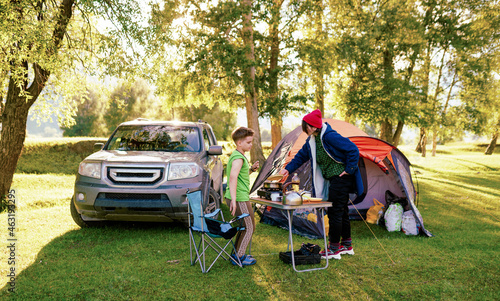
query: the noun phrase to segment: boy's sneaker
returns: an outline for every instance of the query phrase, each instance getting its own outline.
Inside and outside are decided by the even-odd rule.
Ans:
[[[242,264],[243,266],[247,266],[252,265],[256,263],[256,259],[250,256],[244,255],[244,259],[242,260]]]
[[[335,247],[330,245],[327,250],[323,250],[318,254],[320,254],[322,259],[335,259],[340,260],[341,258],[341,254],[339,253],[340,249],[339,247]]]
[[[253,257],[245,255],[244,255],[238,259],[240,259],[242,265],[245,266],[252,265],[256,263],[256,261]],[[236,255],[234,254],[230,256],[234,259],[230,260],[233,265],[238,265],[238,261]]]

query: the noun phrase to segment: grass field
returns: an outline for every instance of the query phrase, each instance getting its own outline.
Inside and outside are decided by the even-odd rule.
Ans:
[[[331,261],[328,270],[296,274],[291,267],[278,260],[278,253],[287,247],[285,230],[258,223],[251,250],[258,263],[254,266],[241,269],[223,261],[218,262],[208,274],[202,274],[197,266],[190,266],[188,232],[184,227],[174,224],[145,224],[119,223],[100,229],[80,229],[71,219],[69,205],[75,177],[70,172],[48,173],[37,163],[36,174],[28,173],[29,160],[25,161],[26,170],[16,173],[14,184],[20,204],[16,217],[17,234],[15,294],[8,292],[8,249],[3,247],[0,253],[0,299],[27,300],[289,300],[500,300],[500,260],[499,255],[500,231],[500,151],[491,156],[486,156],[473,144],[453,144],[440,147],[436,157],[422,158],[409,147],[400,147],[414,166],[418,182],[420,211],[427,229],[436,236],[431,238],[406,236],[402,233],[387,232],[382,227],[370,225],[387,254],[363,222],[352,222],[355,256],[343,256],[341,261]],[[7,245],[7,213],[0,215],[3,243]],[[306,238],[295,236],[294,242],[310,242]]]

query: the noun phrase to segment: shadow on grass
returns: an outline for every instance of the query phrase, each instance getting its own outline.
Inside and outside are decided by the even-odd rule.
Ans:
[[[62,300],[133,300],[150,299],[154,300],[177,299],[218,299],[223,294],[233,292],[226,287],[230,280],[238,287],[245,288],[233,293],[235,298],[242,299],[246,296],[255,294],[259,291],[258,286],[252,283],[252,269],[234,267],[230,263],[220,259],[208,274],[202,274],[199,267],[190,265],[188,232],[185,227],[177,224],[143,223],[132,224],[114,223],[112,225],[100,228],[72,230],[54,239],[39,252],[33,264],[21,272],[16,278],[16,294],[10,294],[5,286],[0,293],[0,297],[9,295],[15,300],[29,300],[35,298],[41,300],[47,299]],[[210,289],[205,288],[207,280],[210,285]],[[231,297],[226,294],[225,299]]]
[[[444,179],[429,178],[428,180],[436,184],[436,183],[453,186],[449,189],[446,189],[445,192],[447,191],[452,192],[457,190],[455,189],[462,189],[468,192],[473,193],[478,193],[476,192],[492,195],[500,198],[500,193],[498,189],[498,184],[500,179],[500,175],[494,176],[490,175],[486,175],[476,174],[470,173],[472,174],[460,175],[449,175]],[[424,177],[420,177],[420,179],[425,179]],[[487,188],[491,190],[488,190],[482,188]]]

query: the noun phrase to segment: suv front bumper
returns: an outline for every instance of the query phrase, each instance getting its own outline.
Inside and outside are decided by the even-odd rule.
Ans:
[[[93,219],[137,221],[162,221],[183,220],[187,219],[187,203],[186,194],[187,190],[196,190],[201,188],[201,182],[186,183],[182,184],[169,185],[165,184],[154,187],[114,187],[107,184],[103,184],[101,180],[80,176],[75,183],[74,203],[77,210],[84,218],[88,217]]]

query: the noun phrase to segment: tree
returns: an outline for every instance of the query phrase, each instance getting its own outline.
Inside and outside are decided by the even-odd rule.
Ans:
[[[261,62],[257,65],[262,67],[260,71],[259,90],[260,95],[259,112],[260,116],[270,118],[271,126],[272,147],[274,148],[282,139],[282,134],[283,118],[293,112],[302,112],[308,98],[302,91],[298,90],[294,84],[293,74],[299,64],[290,58],[292,54],[297,52],[296,47],[296,39],[292,36],[297,30],[298,20],[304,13],[307,6],[298,1],[273,0],[274,1],[259,1],[258,3],[261,8],[256,19],[260,24],[265,25],[266,30],[262,30],[260,34],[262,41],[261,54]],[[282,15],[282,11],[288,12]]]
[[[248,0],[238,2],[232,1],[185,1],[184,5],[178,7],[178,15],[183,17],[189,26],[179,26],[178,31],[179,40],[170,48],[166,47],[166,51],[172,49],[181,54],[181,58],[176,58],[177,65],[172,63],[162,70],[155,70],[162,83],[167,83],[160,92],[169,107],[174,107],[183,104],[188,106],[204,104],[211,108],[217,103],[222,110],[231,111],[238,107],[246,107],[248,126],[255,131],[253,147],[250,152],[251,161],[264,161],[260,137],[258,102],[258,77],[256,77],[256,51],[254,42],[253,17],[253,1]]]
[[[101,2],[85,1],[77,2],[73,0],[49,1],[3,1],[0,11],[1,38],[3,42],[0,48],[2,55],[0,62],[0,86],[7,87],[6,96],[1,99],[2,106],[0,148],[0,182],[1,210],[5,209],[5,196],[10,188],[17,163],[25,140],[27,116],[30,108],[41,96],[52,97],[51,93],[42,93],[46,87],[55,88],[58,82],[68,76],[62,74],[73,69],[76,63],[81,62],[85,69],[91,63],[89,54],[93,52],[110,51],[104,58],[110,67],[118,71],[124,66],[128,57],[126,53],[118,51],[123,44],[118,40],[119,34],[107,36],[93,32],[89,20],[96,15],[102,15],[115,21],[121,33],[127,31],[132,34],[128,37],[141,36],[141,32],[133,21],[137,8],[132,1]],[[120,66],[115,65],[117,58],[120,58]],[[75,18],[85,22],[74,22]]]
[[[231,134],[236,124],[235,112],[226,112],[221,110],[217,103],[213,108],[209,109],[206,105],[202,105],[195,107],[194,105],[190,106],[175,108],[175,111],[181,116],[180,120],[185,121],[196,121],[201,120],[206,122],[211,125],[215,135],[218,139],[229,141],[231,140]]]
[[[262,165],[265,160],[262,149],[260,133],[260,128],[258,120],[258,98],[255,80],[255,49],[253,33],[254,34],[252,19],[252,10],[253,0],[242,0],[242,28],[243,52],[246,59],[243,70],[244,78],[243,82],[244,84],[247,117],[248,123],[248,127],[254,129],[255,133],[253,139],[253,145],[250,154],[252,161],[260,161]]]
[[[2,111],[2,128],[0,144],[0,182],[0,196],[2,196],[2,210],[5,205],[5,196],[9,190],[17,163],[25,140],[26,124],[29,109],[37,99],[46,85],[51,73],[51,60],[56,59],[56,55],[61,46],[64,35],[73,13],[74,0],[64,0],[59,5],[51,22],[45,19],[50,17],[44,10],[42,1],[40,6],[32,6],[27,3],[4,3],[7,5],[1,11],[2,28],[7,28],[2,37],[8,39],[10,45],[1,45],[3,51],[6,55],[2,61],[1,68],[4,81],[8,76],[8,88],[4,107]],[[43,36],[47,38],[45,44],[39,45],[44,40],[38,40],[34,34],[40,33],[39,29],[33,28],[29,24],[34,21],[41,25],[50,24],[52,29],[49,35],[45,32]]]
[[[398,143],[404,124],[415,119],[417,107],[414,101],[420,97],[420,91],[413,83],[414,70],[422,43],[421,39],[423,30],[419,25],[420,14],[416,2],[387,1],[381,2],[353,1],[330,1],[328,7],[335,15],[335,25],[336,33],[339,38],[335,45],[339,59],[339,71],[347,80],[343,83],[342,96],[344,100],[341,107],[345,112],[366,122],[380,126],[380,138],[394,144]]]
[[[155,97],[146,81],[142,80],[137,80],[132,83],[127,82],[123,82],[116,87],[112,92],[109,99],[109,103],[107,107],[107,111],[104,117],[108,131],[110,132],[114,130],[120,123],[138,118],[159,119],[163,119],[161,105],[159,99]]]
[[[304,14],[302,32],[303,38],[297,42],[298,54],[303,64],[302,75],[310,80],[305,80],[310,82],[313,86],[315,107],[325,114],[326,81],[325,77],[329,75],[337,64],[338,58],[335,54],[333,29],[329,25],[335,23],[331,23],[328,17],[334,17],[333,13],[325,16],[325,5],[323,0],[313,0],[303,9],[308,12]]]
[[[420,105],[424,110],[417,123],[421,128],[421,138],[416,150],[421,152],[425,157],[425,143],[429,130],[433,133],[432,138],[433,142],[432,155],[436,155],[437,141],[439,133],[444,131],[447,126],[455,126],[462,122],[459,118],[454,121],[446,116],[450,108],[450,99],[455,95],[459,97],[462,104],[457,110],[451,110],[456,118],[460,116],[469,116],[464,120],[463,128],[474,128],[473,132],[484,133],[487,128],[494,127],[498,119],[492,116],[488,124],[481,121],[480,112],[485,112],[495,108],[494,93],[488,92],[493,87],[495,70],[491,68],[493,59],[498,55],[498,16],[495,12],[498,8],[498,3],[486,3],[482,1],[470,0],[464,0],[456,2],[443,2],[431,1],[427,2],[426,25],[426,36],[427,46],[424,62],[422,88],[426,97]],[[451,93],[455,87],[458,93]],[[455,113],[462,109],[462,113]]]
[[[86,94],[83,94],[76,98],[77,105],[75,114],[71,117],[74,121],[72,125],[60,127],[63,131],[63,136],[70,137],[104,137],[109,135],[109,131],[107,130],[104,118],[104,115],[107,109],[107,100],[99,91],[88,88]]]

